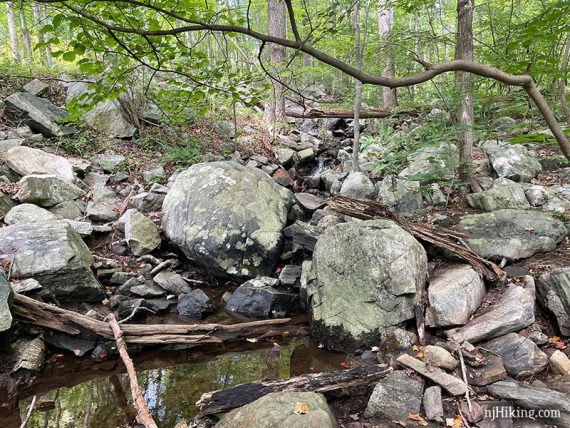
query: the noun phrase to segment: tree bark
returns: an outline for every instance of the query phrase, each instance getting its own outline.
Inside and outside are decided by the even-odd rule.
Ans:
[[[352,170],[356,172],[360,171],[359,157],[360,147],[360,114],[362,99],[362,83],[355,79],[355,94],[354,105],[353,128],[354,132],[353,137]],[[356,64],[356,69],[361,69],[362,65],[362,53],[361,38],[359,20],[359,0],[354,0],[353,4],[352,23],[355,38],[354,45]]]
[[[20,61],[20,52],[18,42],[18,38],[16,18],[12,2],[6,2],[7,16],[8,27],[12,56],[15,61]]]
[[[281,122],[285,121],[285,109],[284,86],[278,81],[271,79],[272,88],[273,88],[272,100],[265,112],[264,119],[266,124],[270,129],[274,129],[276,122]],[[268,35],[281,38],[286,38],[286,5],[284,0],[268,0]],[[270,43],[268,46],[268,58],[270,65],[276,69],[285,57],[285,47],[278,44]]]
[[[230,410],[250,403],[272,392],[290,391],[309,391],[322,393],[367,384],[378,381],[393,370],[387,365],[374,365],[372,366],[359,367],[351,370],[302,375],[282,381],[262,381],[238,385],[230,388],[204,393],[196,404],[201,410],[201,415],[210,415]]]
[[[562,75],[559,84],[559,93],[560,101],[567,124],[570,125],[570,108],[568,104],[566,93],[566,89],[567,71],[569,65],[570,55],[570,32],[567,37],[567,38],[562,57],[562,65],[561,63]]]
[[[457,119],[458,123],[461,128],[459,140],[460,166],[459,174],[461,179],[469,183],[473,191],[480,191],[481,189],[477,182],[472,175],[473,167],[472,159],[473,155],[474,134],[473,129],[474,125],[473,96],[474,76],[470,73],[462,71],[457,71],[455,77],[456,83],[460,92],[460,99],[457,114]],[[460,60],[466,60],[472,62],[474,58],[473,47],[473,18],[474,0],[457,0],[457,30],[455,54],[455,59]]]
[[[389,4],[389,0],[378,0],[377,18],[378,22],[378,33],[380,42],[380,46],[381,66],[381,77],[393,78],[395,73],[394,54],[394,48],[390,38],[393,25],[393,5]],[[383,108],[392,108],[397,107],[397,97],[395,88],[382,87]]]
[[[31,39],[26,20],[26,16],[24,7],[25,3],[21,3],[19,11],[20,26],[22,37],[24,56],[25,60],[32,60],[32,50]]]

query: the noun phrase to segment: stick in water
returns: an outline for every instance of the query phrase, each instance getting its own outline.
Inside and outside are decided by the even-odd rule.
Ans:
[[[137,413],[137,422],[141,424],[146,428],[157,428],[156,424],[147,408],[139,386],[134,365],[129,355],[128,354],[126,344],[123,338],[123,333],[113,313],[110,313],[105,319],[113,331],[118,350],[122,360],[127,370],[131,388],[131,391]]]

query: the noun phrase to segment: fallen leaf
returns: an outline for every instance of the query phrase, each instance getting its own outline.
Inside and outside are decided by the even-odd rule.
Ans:
[[[246,338],[246,342],[247,341],[251,343],[255,343],[259,340],[256,338]]]
[[[410,420],[416,421],[421,426],[428,426],[428,424],[418,413],[417,415],[410,412],[409,411],[407,418]]]
[[[351,367],[348,363],[344,362],[342,362],[341,361],[340,366],[345,369],[350,369]]]
[[[297,414],[305,414],[309,412],[309,408],[306,402],[297,402],[294,409],[294,413]]]
[[[567,348],[567,346],[562,342],[558,342],[557,344],[556,342],[555,348],[561,350],[563,350]]]

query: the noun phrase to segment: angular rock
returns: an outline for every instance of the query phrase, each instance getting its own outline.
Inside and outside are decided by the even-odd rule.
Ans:
[[[116,220],[119,216],[118,211],[120,202],[116,195],[112,190],[105,187],[96,187],[92,193],[92,199],[87,203],[86,214],[90,220],[95,221],[107,222]]]
[[[24,294],[30,292],[42,290],[43,288],[40,283],[34,279],[30,278],[29,279],[14,281],[11,284],[13,291],[18,294]]]
[[[14,204],[11,199],[2,192],[0,192],[0,219],[2,218],[13,208]]]
[[[0,270],[0,332],[8,330],[11,326],[12,322],[11,307],[13,299],[13,291],[11,286],[2,270]]]
[[[420,183],[417,181],[409,181],[404,179],[400,179],[393,175],[387,175],[382,182],[378,183],[378,202],[387,206],[390,211],[397,213],[409,213],[422,208],[422,196],[420,192]]]
[[[568,231],[563,223],[553,218],[550,214],[536,211],[506,209],[483,214],[469,215],[462,218],[457,227],[462,232],[468,236],[467,243],[470,248],[482,257],[495,260],[501,260],[505,257],[509,262],[530,257],[538,252],[545,252],[553,250],[562,239],[567,235]]]
[[[460,379],[448,374],[439,368],[429,367],[423,362],[406,354],[402,354],[396,361],[405,367],[410,368],[439,385],[451,394],[454,395],[463,395],[468,390],[468,386]]]
[[[165,270],[158,273],[153,279],[155,283],[168,292],[177,296],[184,294],[190,294],[192,291],[192,289],[180,275],[171,271]]]
[[[65,201],[55,205],[49,208],[49,212],[61,218],[72,220],[78,220],[83,218],[87,207],[87,203],[83,200],[73,200],[69,201]]]
[[[14,225],[0,229],[0,259],[11,262],[11,274],[14,279],[27,278],[33,278],[39,281],[45,289],[56,297],[60,302],[79,302],[98,301],[104,298],[105,294],[103,289],[94,276],[90,268],[92,261],[92,257],[90,251],[81,238],[69,225],[61,221],[48,221],[48,222]]]
[[[221,421],[217,424],[215,428],[249,428],[253,427],[264,428],[286,427],[291,428],[334,428],[338,426],[336,420],[323,395],[311,392],[280,392],[268,394],[251,403],[227,413]]]
[[[120,219],[124,222],[124,231],[127,244],[135,256],[141,256],[149,253],[156,249],[161,243],[160,235],[154,222],[135,209],[128,209]]]
[[[308,193],[296,193],[295,198],[298,204],[304,209],[308,211],[314,211],[326,205],[325,199],[319,196]]]
[[[466,341],[471,343],[475,343],[483,340],[497,337],[512,332],[518,331],[530,325],[535,321],[534,310],[534,287],[528,287],[528,289],[515,285],[510,285],[501,297],[500,300],[483,313],[470,321],[464,326],[456,329],[448,330],[446,333],[447,337],[459,343]]]
[[[528,409],[539,409],[560,410],[561,412],[570,413],[570,399],[566,394],[545,388],[509,381],[500,381],[488,386],[488,391],[492,396],[512,401],[516,405]]]
[[[16,139],[12,139],[0,140],[0,152],[6,152],[12,148],[21,146],[25,141],[25,139],[21,138],[14,138]]]
[[[515,333],[511,333],[494,339],[483,344],[483,348],[491,350],[501,357],[505,368],[510,376],[517,378],[524,377],[529,377],[539,373],[545,369],[548,365],[548,356],[537,347],[535,343],[528,339]]]
[[[340,195],[356,199],[371,199],[375,193],[375,186],[365,174],[361,172],[351,172],[343,182],[340,191]]]
[[[529,154],[528,150],[523,145],[512,145],[508,143],[490,144],[486,149],[486,153],[493,168],[500,177],[505,177],[515,181],[524,182],[528,182],[542,171],[542,167],[538,160]]]
[[[443,143],[437,146],[424,147],[413,156],[409,158],[409,166],[400,172],[399,176],[414,181],[418,181],[425,183],[449,180],[454,179],[454,171],[459,165],[459,152],[455,144],[449,144]]]
[[[136,129],[130,122],[127,115],[117,100],[107,100],[97,104],[82,117],[86,125],[111,138],[130,138],[134,136]]]
[[[560,331],[562,335],[566,336],[570,335],[570,267],[556,268],[542,275],[538,278],[537,289],[538,300],[541,305],[555,316]]]
[[[157,212],[161,210],[165,197],[165,195],[153,193],[144,192],[132,197],[131,202],[132,206],[136,208],[140,211],[144,213],[153,212]]]
[[[276,184],[263,172],[255,168],[246,167],[233,162],[214,162],[194,165],[180,174],[163,202],[163,227],[166,237],[179,247],[186,255],[216,274],[235,279],[271,273],[280,254],[283,237],[282,232],[287,220],[288,213],[293,204],[292,193]]]
[[[166,291],[160,287],[156,285],[151,282],[149,284],[148,282],[143,284],[130,286],[129,288],[129,292],[134,295],[146,298],[155,298],[164,296],[166,293]],[[122,285],[125,286],[125,284]]]
[[[6,163],[10,168],[21,176],[25,176],[34,174],[45,175],[55,175],[61,179],[69,182],[73,181],[75,177],[72,164],[65,158],[48,153],[41,150],[24,146],[20,146],[11,149],[6,153],[5,158]]]
[[[141,298],[131,299],[120,302],[118,309],[117,309],[119,320],[122,320],[128,317],[132,317],[134,318],[139,317],[145,313],[146,303],[145,299]]]
[[[507,378],[508,376],[507,372],[503,364],[501,357],[494,355],[488,355],[483,364],[476,367],[467,366],[467,377],[469,385],[485,386]]]
[[[114,172],[123,165],[126,159],[124,155],[110,154],[104,154],[102,155],[97,155],[90,159],[92,162],[104,171],[110,173]]]
[[[152,182],[150,181],[160,180],[164,179],[166,177],[166,173],[164,167],[161,165],[154,165],[156,166],[152,166],[148,169],[142,172],[143,178],[147,183]]]
[[[14,207],[5,215],[4,222],[8,225],[31,223],[52,220],[56,220],[58,217],[45,209],[33,204],[22,204]]]
[[[44,339],[46,343],[54,347],[70,351],[79,357],[84,356],[95,348],[97,344],[97,336],[92,333],[89,335],[93,337],[77,337],[55,331],[51,331],[47,330],[44,336]],[[84,329],[81,330],[83,334]]]
[[[531,206],[536,207],[545,205],[552,196],[547,187],[543,186],[535,185],[528,185],[525,189],[525,195],[527,199]]]
[[[48,84],[38,79],[33,79],[25,85],[24,85],[23,89],[27,92],[31,93],[32,95],[39,96],[43,95],[47,93],[50,87]]]
[[[300,221],[296,221],[294,224],[284,229],[284,235],[289,238],[292,238],[294,243],[310,251],[314,251],[314,248],[320,233],[319,229],[307,223]]]
[[[26,92],[12,94],[4,100],[5,104],[4,117],[8,123],[20,126],[24,124],[30,127],[33,131],[38,132],[48,137],[57,137],[74,134],[78,131],[75,127],[64,124],[64,121],[68,115],[64,109],[57,107],[47,100]]]
[[[302,267],[298,265],[287,265],[283,267],[280,273],[279,278],[280,283],[285,286],[298,288],[300,284],[300,280],[302,271]]]
[[[237,288],[226,303],[225,307],[228,312],[250,317],[267,318],[273,317],[274,318],[282,317],[298,310],[299,302],[299,296],[288,292],[284,290],[273,287],[277,282],[271,278],[261,277],[247,281]]]
[[[73,200],[84,196],[85,192],[70,182],[65,181],[54,175],[30,175],[23,177],[20,181],[20,185],[19,190],[16,196],[22,203],[29,203],[46,207],[50,207],[65,201]]]
[[[424,382],[408,375],[402,370],[398,370],[390,373],[378,381],[371,395],[364,414],[367,417],[382,417],[403,422],[407,421],[409,413],[418,414],[420,410],[424,386]]]
[[[488,190],[468,195],[468,201],[470,206],[478,210],[487,211],[496,211],[502,209],[527,209],[531,207],[528,202],[524,191],[521,185],[506,178],[501,178],[494,181],[493,187]]]
[[[298,158],[297,153],[295,150],[288,148],[277,148],[277,159],[281,165],[285,167],[289,167],[298,162]]]
[[[425,414],[427,419],[436,421],[443,422],[443,416],[444,416],[442,400],[441,391],[441,387],[437,386],[428,387],[424,392],[424,394],[422,402]]]
[[[311,303],[312,329],[315,338],[329,348],[349,350],[378,344],[381,327],[394,326],[415,316],[413,308],[427,275],[427,258],[424,248],[407,232],[393,222],[385,220],[373,220],[362,222],[352,222],[336,225],[323,232],[316,245],[313,260],[315,268],[316,284],[308,288],[308,296]]]
[[[479,307],[485,294],[485,286],[479,274],[469,265],[455,265],[435,270],[430,279],[428,290],[429,307],[426,312],[426,322],[433,327],[440,327],[462,325],[468,322],[470,317]]]
[[[180,315],[189,316],[195,318],[202,319],[215,311],[215,307],[214,303],[202,290],[196,289],[187,294],[181,294],[178,298],[177,310]]]

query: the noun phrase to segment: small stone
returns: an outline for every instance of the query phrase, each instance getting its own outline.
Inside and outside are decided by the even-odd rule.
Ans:
[[[291,188],[294,186],[294,181],[286,170],[283,169],[279,169],[273,174],[272,178],[280,185],[284,187]]]
[[[286,148],[277,148],[277,158],[280,164],[284,166],[284,167],[288,167],[294,164],[298,161],[298,157],[296,152],[292,149]]]
[[[104,171],[109,173],[114,172],[125,162],[126,158],[121,155],[107,154],[105,155],[98,155],[90,159],[93,164],[96,165]]]
[[[155,165],[146,170],[142,172],[143,178],[147,183],[159,180],[163,180],[166,176],[166,173],[164,167],[160,165]]]
[[[23,89],[27,92],[31,93],[31,94],[36,96],[40,96],[44,95],[49,91],[50,87],[48,84],[38,79],[33,79],[25,85],[24,85]]]
[[[459,364],[457,360],[452,356],[450,352],[443,348],[438,346],[429,345],[424,348],[424,362],[430,365],[448,370],[454,370]]]
[[[71,183],[75,178],[72,164],[65,158],[48,153],[41,150],[25,146],[19,146],[11,149],[6,153],[5,158],[6,164],[15,172],[22,176],[35,174],[42,175],[54,175],[63,180]]]
[[[506,379],[508,375],[502,361],[501,356],[489,355],[483,364],[477,367],[467,367],[467,376],[469,384],[479,386],[484,386]]]
[[[214,312],[215,308],[213,301],[200,289],[196,289],[188,294],[181,294],[178,299],[177,310],[180,315],[189,316],[196,318],[201,319]]]
[[[570,335],[570,293],[567,291],[570,290],[570,267],[554,268],[551,272],[545,273],[538,278],[537,287],[537,292],[539,303],[555,317],[562,335],[566,336]]]
[[[111,246],[111,251],[112,253],[117,255],[122,256],[126,255],[127,251],[128,251],[126,247],[122,245],[119,245],[115,244]]]
[[[158,299],[147,299],[146,302],[146,307],[150,310],[156,313],[161,312],[167,311],[172,303],[172,301],[164,298],[160,298]]]
[[[116,220],[119,216],[118,211],[120,203],[116,195],[112,190],[105,187],[96,187],[93,191],[92,198],[87,205],[86,213],[89,219],[93,221],[98,221],[107,222]]]
[[[550,367],[554,373],[564,375],[570,375],[570,359],[564,353],[559,350],[555,350],[555,351],[550,357],[549,361]]]
[[[319,196],[308,193],[296,193],[295,198],[298,204],[304,209],[311,212],[321,208],[326,205],[325,199]]]
[[[135,256],[140,256],[151,252],[160,246],[161,242],[161,238],[157,228],[154,222],[135,209],[130,209],[120,218],[124,223],[125,238],[129,247]]]
[[[180,275],[174,272],[165,270],[158,273],[153,279],[160,287],[172,294],[178,296],[182,294],[190,294],[192,291],[192,289]]]
[[[38,291],[43,288],[40,283],[36,280],[32,278],[26,279],[12,282],[11,285],[14,292],[18,294],[24,294],[29,292]]]
[[[444,414],[443,409],[442,399],[441,392],[441,387],[436,385],[425,389],[422,403],[424,408],[425,414],[428,420],[434,420],[432,421],[442,422]]]
[[[160,211],[165,198],[165,194],[143,192],[135,196],[131,199],[131,203],[133,207],[144,213],[152,212],[156,212]]]
[[[287,265],[283,267],[283,268],[279,276],[280,283],[285,286],[289,286],[299,288],[300,284],[301,270],[301,266],[295,265]]]
[[[138,278],[139,274],[135,272],[114,272],[109,280],[110,283],[116,285],[121,285],[128,281],[129,279],[134,278]]]
[[[286,237],[292,238],[294,243],[310,251],[313,251],[319,235],[320,233],[316,227],[304,222],[297,221],[290,226],[286,227],[283,232]]]
[[[376,192],[375,186],[365,174],[361,172],[351,172],[344,181],[340,190],[340,195],[356,199],[370,199]]]
[[[315,150],[312,148],[307,148],[303,150],[302,150],[297,153],[299,163],[303,164],[304,163],[308,163],[315,159]]]
[[[145,284],[137,285],[130,287],[130,293],[134,294],[141,297],[150,298],[154,298],[163,296],[167,293],[163,289],[151,283],[152,284]]]
[[[536,344],[530,340],[515,333],[508,334],[494,339],[482,345],[483,348],[490,350],[501,356],[505,368],[510,376],[517,378],[522,377],[529,377],[537,374],[544,370],[548,365],[548,356],[536,346]]]
[[[138,299],[132,299],[126,300],[120,303],[118,308],[118,312],[119,320],[122,320],[128,317],[133,316],[133,318],[139,317],[146,312],[144,309],[146,305],[145,299],[140,298]]]
[[[387,175],[382,181],[378,183],[378,201],[382,204],[388,207],[389,210],[396,213],[410,213],[422,208],[422,197],[420,191],[420,183],[417,181],[410,181],[398,178],[393,175]]]

